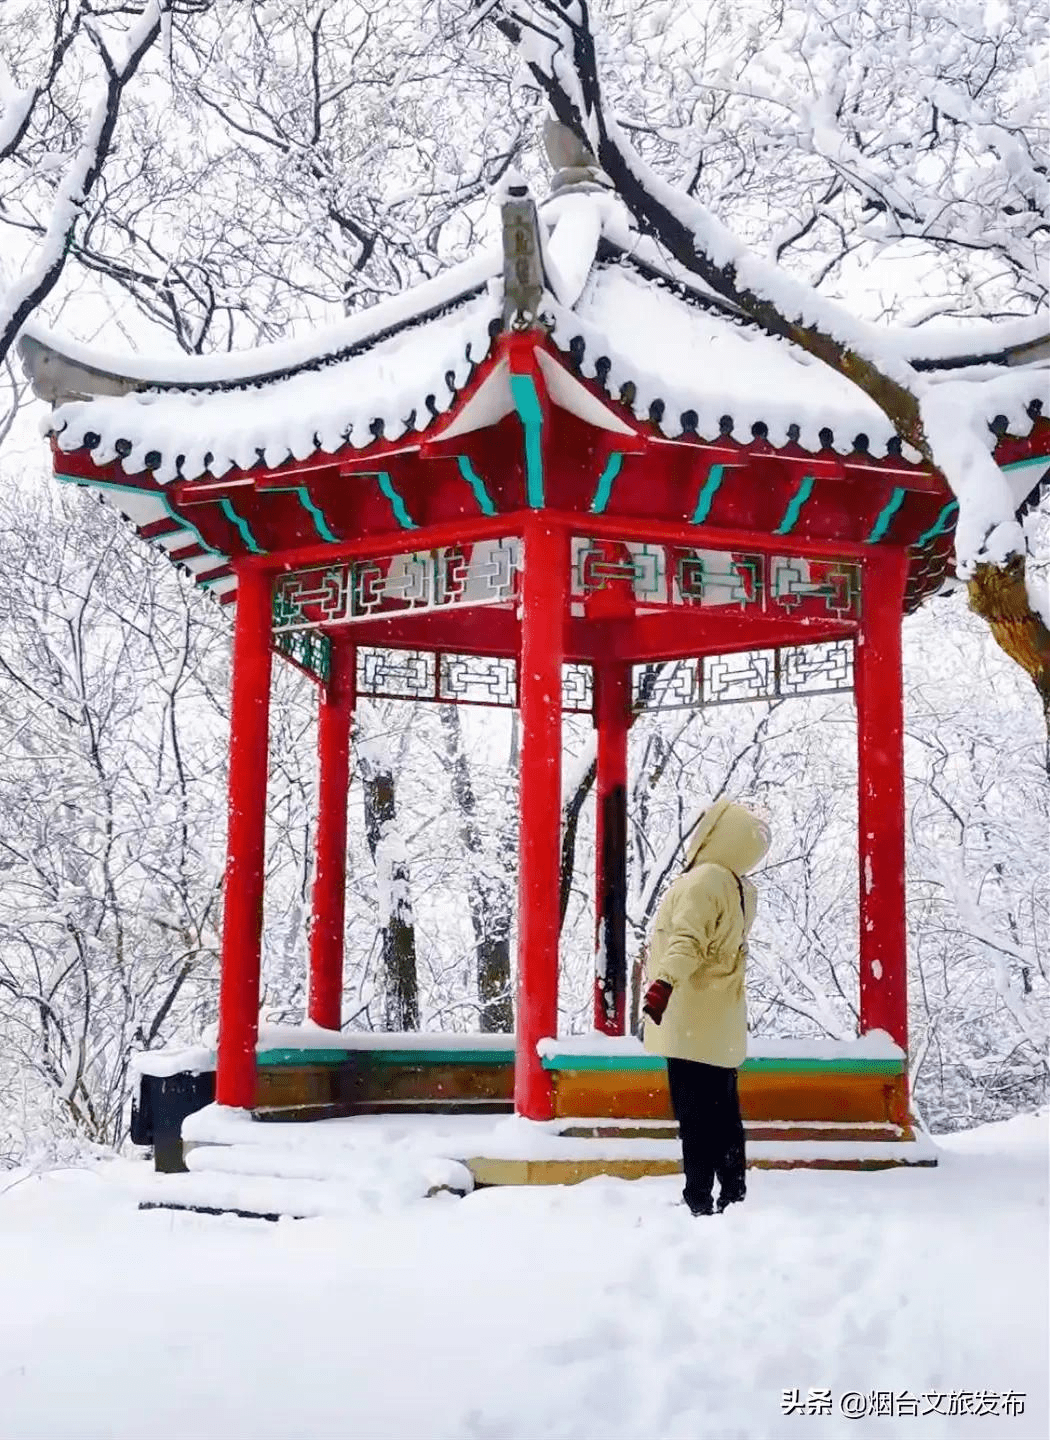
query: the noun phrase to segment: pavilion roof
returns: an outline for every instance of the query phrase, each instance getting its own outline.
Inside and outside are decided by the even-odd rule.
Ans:
[[[34,329],[22,337],[22,356],[37,395],[55,405],[49,426],[59,454],[87,450],[95,467],[117,465],[128,479],[118,504],[141,531],[169,514],[155,490],[134,494],[135,477],[150,475],[157,484],[276,467],[425,432],[454,407],[503,329],[503,253],[498,244],[427,282],[305,338],[228,355],[117,361]],[[666,435],[796,445],[809,452],[866,453],[876,458],[903,450],[888,419],[858,388],[790,342],[770,337],[664,257],[656,245],[633,229],[621,203],[605,189],[589,186],[555,195],[539,208],[546,286],[540,310],[566,368],[606,394],[625,415]],[[955,387],[960,403],[983,409],[994,433],[1026,437],[1041,412],[1048,355],[1031,320],[933,334],[931,328],[886,333],[902,357],[921,346],[929,378]],[[1008,363],[1001,347],[1031,341],[1028,364]],[[1036,478],[1028,468],[1013,478],[1019,506]],[[188,564],[199,575],[215,567],[214,553]]]
[[[23,356],[38,395],[56,404],[50,427],[62,452],[88,448],[99,465],[118,458],[128,475],[151,469],[159,483],[279,464],[424,430],[452,406],[501,330],[502,254],[495,246],[432,280],[303,339],[227,355],[115,361],[36,331],[22,339]],[[858,434],[871,455],[882,456],[895,441],[892,425],[873,402],[850,382],[788,341],[769,337],[691,277],[687,280],[629,225],[621,205],[606,192],[556,194],[541,208],[549,288],[541,305],[554,343],[576,371],[670,437],[689,432],[710,440],[726,434],[743,443],[759,433],[776,447],[794,439],[804,450],[853,452]],[[1003,432],[1024,437],[1040,412],[1046,385],[1046,353],[1025,366],[986,363],[959,368],[948,331],[938,378],[973,387],[974,401]],[[988,328],[988,344],[1035,335],[1029,320]],[[903,355],[911,343],[930,352],[926,329],[892,334]],[[981,327],[972,325],[954,337],[954,348],[981,349]]]

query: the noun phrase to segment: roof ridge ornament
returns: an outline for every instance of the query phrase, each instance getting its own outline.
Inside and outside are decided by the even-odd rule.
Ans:
[[[503,329],[521,330],[542,327],[540,311],[545,285],[540,234],[537,211],[527,183],[517,173],[506,176],[501,206],[504,284]]]

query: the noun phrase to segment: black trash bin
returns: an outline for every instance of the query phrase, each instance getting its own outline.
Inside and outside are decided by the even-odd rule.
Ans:
[[[184,1119],[215,1100],[215,1071],[199,1072],[182,1072],[170,1075],[141,1074],[138,1097],[132,1102],[131,1139],[134,1144],[153,1146],[155,1170],[168,1173],[185,1171],[180,1127]]]

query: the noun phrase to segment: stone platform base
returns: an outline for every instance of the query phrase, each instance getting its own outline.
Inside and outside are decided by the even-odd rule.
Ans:
[[[677,1128],[673,1123],[654,1122],[635,1124],[597,1119],[589,1121],[555,1122],[526,1147],[530,1153],[514,1154],[502,1143],[498,1152],[464,1158],[476,1185],[574,1184],[603,1174],[629,1180],[682,1173]],[[847,1125],[823,1122],[784,1124],[745,1122],[748,1168],[874,1170],[906,1166],[936,1166],[936,1150],[928,1138],[907,1127],[864,1122]]]
[[[550,1077],[553,1120],[535,1125],[513,1117],[514,1050],[511,1036],[348,1035],[305,1027],[269,1027],[260,1037],[256,1102],[231,1131],[228,1113],[206,1104],[214,1092],[210,1052],[151,1057],[156,1073],[143,1071],[136,1142],[153,1145],[159,1171],[235,1171],[252,1177],[357,1184],[363,1155],[381,1172],[388,1161],[372,1143],[379,1134],[427,1136],[428,1155],[456,1163],[471,1184],[565,1184],[604,1174],[629,1178],[676,1173],[680,1158],[663,1059],[646,1053],[635,1038],[590,1036],[542,1041],[538,1051]],[[917,1136],[910,1113],[906,1057],[886,1036],[871,1034],[849,1041],[755,1040],[739,1074],[740,1100],[749,1140],[749,1164],[764,1168],[870,1169],[935,1164],[935,1150]]]
[[[626,1180],[680,1174],[680,1147],[673,1121],[607,1121],[598,1117],[537,1123],[500,1116],[375,1115],[271,1124],[243,1112],[209,1106],[184,1122],[187,1174],[153,1175],[141,1198],[142,1206],[271,1219],[351,1215],[363,1204],[397,1203],[442,1194],[465,1195],[476,1187],[500,1185],[567,1185],[605,1175]],[[748,1164],[756,1168],[803,1168],[869,1170],[936,1164],[936,1150],[927,1137],[882,1123],[840,1125],[826,1122],[780,1126],[749,1122]]]

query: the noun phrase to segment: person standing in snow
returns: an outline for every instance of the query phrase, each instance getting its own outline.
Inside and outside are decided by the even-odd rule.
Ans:
[[[647,1018],[643,1041],[647,1051],[666,1057],[672,1105],[680,1129],[685,1177],[684,1199],[693,1216],[713,1214],[713,1181],[719,1178],[718,1212],[745,1198],[745,1143],[737,1087],[737,1069],[745,1058],[747,1029],[745,982],[748,935],[756,913],[757,892],[746,876],[766,855],[770,842],[769,826],[743,806],[723,798],[703,813],[689,837],[684,872],[675,880],[658,909],[652,930],[648,969],[649,984],[642,1010]]]

